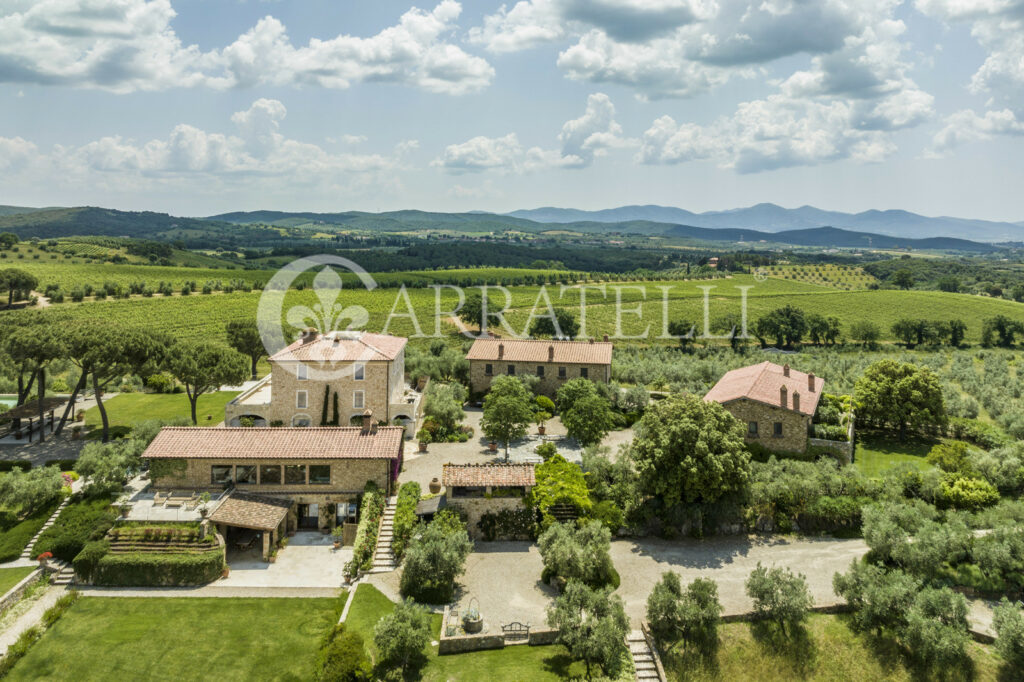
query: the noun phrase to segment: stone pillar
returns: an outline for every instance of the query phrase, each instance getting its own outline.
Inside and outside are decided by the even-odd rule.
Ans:
[[[263,559],[268,560],[270,556],[270,552],[272,544],[272,531],[262,531],[263,551]]]

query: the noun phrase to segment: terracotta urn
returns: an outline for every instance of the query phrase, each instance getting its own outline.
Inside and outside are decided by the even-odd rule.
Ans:
[[[437,477],[433,477],[429,484],[429,490],[431,494],[438,494],[441,490],[441,485],[440,481]]]
[[[538,427],[538,434],[542,436],[546,434],[546,426],[542,425],[541,425],[539,426]]]
[[[493,441],[492,441],[488,443],[488,448],[490,452],[496,452],[497,450],[497,443]]]
[[[428,444],[428,443],[424,441],[420,441],[418,445],[418,452],[423,453],[427,452]]]

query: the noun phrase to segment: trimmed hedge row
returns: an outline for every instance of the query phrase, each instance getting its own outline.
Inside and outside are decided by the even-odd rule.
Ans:
[[[49,551],[57,558],[72,563],[89,541],[102,539],[113,525],[118,515],[113,508],[109,499],[98,498],[89,500],[81,499],[70,504],[64,509],[50,528],[43,532],[36,544],[33,553],[37,555]]]
[[[421,494],[420,485],[414,481],[403,483],[398,493],[395,513],[393,523],[393,532],[392,549],[396,562],[400,562],[408,545],[417,522],[416,510]]]
[[[375,483],[369,481],[365,487],[360,512],[360,518],[353,549],[353,558],[345,567],[346,575],[355,576],[360,569],[367,570],[371,568],[377,540],[380,520],[386,505],[383,493]]]
[[[223,550],[216,549],[205,552],[172,554],[139,552],[106,554],[98,561],[92,579],[93,584],[107,586],[182,586],[206,584],[221,576],[224,565]]]

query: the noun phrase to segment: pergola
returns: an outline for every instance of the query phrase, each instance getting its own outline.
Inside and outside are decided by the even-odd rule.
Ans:
[[[33,421],[39,419],[40,412],[44,415],[41,421],[40,428],[45,429],[48,420],[52,434],[53,428],[55,411],[65,406],[70,399],[67,397],[46,397],[41,401],[35,400],[13,408],[0,414],[0,421],[9,421],[28,420],[27,430],[28,436],[28,442],[31,442],[33,429]],[[72,404],[71,420],[75,420],[75,405]],[[22,429],[16,429],[16,434],[21,435]]]
[[[268,558],[273,547],[281,535],[283,525],[292,506],[291,500],[242,493],[236,491],[229,494],[210,516],[210,520],[216,525],[227,541],[226,525],[248,530],[262,535],[262,554],[264,559]]]

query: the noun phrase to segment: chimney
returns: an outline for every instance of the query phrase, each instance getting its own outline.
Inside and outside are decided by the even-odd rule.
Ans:
[[[788,407],[787,400],[787,395],[788,391],[787,387],[784,385],[780,387],[780,403],[783,408]]]
[[[371,409],[366,409],[362,416],[362,429],[363,433],[371,433],[372,423],[372,414],[373,414]]]
[[[498,359],[502,359],[504,355],[504,344],[499,342],[498,347]]]
[[[792,407],[794,411],[799,411],[800,407],[800,396],[799,392],[795,391],[792,398]]]
[[[592,336],[590,339],[589,337],[589,343],[592,344],[594,343],[594,340]]]
[[[553,345],[549,345],[548,352],[548,360],[549,362],[553,362],[554,358],[554,347]]]
[[[783,374],[786,378],[790,376],[790,367],[787,362],[787,364],[784,364],[783,369]]]
[[[609,336],[606,334],[603,335],[603,340],[604,342],[608,342],[609,340]]]
[[[812,373],[808,374],[808,389],[811,393],[815,391],[815,375],[812,371]]]
[[[308,327],[302,334],[302,343],[305,344],[309,343],[313,341],[317,338],[318,334],[317,330],[312,327]]]

